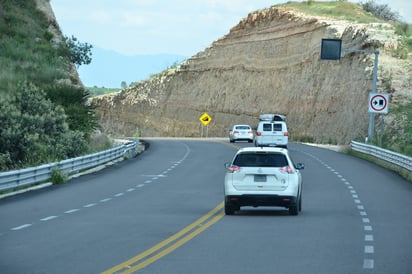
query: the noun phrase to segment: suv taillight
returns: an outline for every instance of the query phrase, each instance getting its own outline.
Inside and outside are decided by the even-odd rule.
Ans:
[[[283,166],[285,167],[281,167],[278,169],[282,172],[289,173],[287,174],[292,174],[293,172],[292,168],[289,166]]]
[[[284,134],[284,136],[288,136],[288,132],[284,132],[283,136]]]
[[[257,136],[261,136],[261,132],[257,131],[256,134]]]
[[[229,167],[228,170],[229,173],[232,173],[240,171],[241,168],[239,166],[233,165]]]

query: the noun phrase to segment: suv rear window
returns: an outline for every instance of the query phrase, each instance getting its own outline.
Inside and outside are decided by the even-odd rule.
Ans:
[[[272,131],[272,124],[270,123],[264,123],[263,126],[263,131]]]
[[[235,129],[241,130],[241,129],[245,130],[249,130],[252,129],[248,126],[236,126]]]
[[[278,123],[274,123],[276,124],[273,124],[273,130],[276,131],[282,131],[282,124]]]
[[[283,167],[288,165],[288,162],[286,156],[282,154],[278,153],[267,153],[263,154],[251,153],[240,153],[242,154],[238,154],[233,163],[235,165],[241,167]]]

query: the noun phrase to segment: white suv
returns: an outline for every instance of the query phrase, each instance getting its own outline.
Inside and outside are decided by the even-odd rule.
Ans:
[[[224,163],[227,170],[224,181],[224,192],[225,214],[232,215],[243,206],[275,206],[288,208],[290,215],[297,215],[301,211],[302,191],[302,178],[299,170],[305,168],[303,163],[294,164],[287,149],[282,148],[262,147],[246,147],[238,150],[231,163]]]

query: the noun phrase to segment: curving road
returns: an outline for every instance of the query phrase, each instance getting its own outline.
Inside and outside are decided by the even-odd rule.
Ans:
[[[77,178],[64,185],[51,187],[6,198],[0,200],[0,273],[177,273],[182,274],[241,273],[357,273],[412,274],[412,185],[394,173],[357,158],[329,150],[295,143],[288,145],[295,162],[304,162],[303,179],[303,210],[299,216],[290,216],[284,208],[244,208],[231,217],[223,214],[223,192],[224,162],[230,161],[237,149],[250,143],[229,144],[228,140],[152,139],[147,140],[151,147],[137,158],[121,162],[98,172]]]

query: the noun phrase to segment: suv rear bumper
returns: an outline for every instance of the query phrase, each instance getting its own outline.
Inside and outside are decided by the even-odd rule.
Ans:
[[[291,205],[296,205],[297,201],[297,197],[293,196],[275,195],[253,194],[246,194],[244,195],[230,195],[225,197],[226,202],[236,206],[255,206],[253,207],[262,206],[271,206],[288,207]]]

